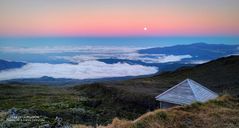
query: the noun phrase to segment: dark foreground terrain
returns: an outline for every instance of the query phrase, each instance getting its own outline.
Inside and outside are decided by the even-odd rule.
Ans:
[[[172,72],[166,72],[152,77],[129,80],[118,82],[97,83],[93,84],[70,87],[65,87],[35,86],[19,84],[18,83],[4,84],[0,85],[0,127],[26,127],[41,126],[45,125],[52,126],[56,125],[56,116],[63,118],[62,124],[66,125],[71,124],[82,124],[96,126],[96,124],[105,125],[110,124],[115,117],[122,119],[133,120],[145,113],[154,110],[159,106],[154,97],[172,86],[185,79],[190,78],[220,94],[230,94],[235,98],[226,98],[218,103],[215,101],[212,103],[191,105],[191,107],[176,108],[167,110],[157,110],[151,113],[153,116],[146,117],[144,116],[137,119],[136,123],[130,121],[126,121],[129,127],[147,127],[166,126],[166,122],[172,122],[174,119],[179,122],[177,115],[181,115],[173,112],[176,110],[184,116],[186,122],[195,124],[194,118],[206,123],[202,126],[207,126],[207,123],[214,118],[210,117],[218,117],[216,121],[221,121],[221,112],[228,120],[224,123],[231,122],[238,122],[238,116],[233,115],[238,113],[238,105],[239,103],[236,97],[239,95],[239,56],[229,56],[231,57],[222,58],[200,65],[193,67],[184,67]],[[19,122],[12,122],[6,121],[13,109],[16,110],[16,115],[21,116],[38,116],[45,121]],[[205,119],[203,115],[192,115],[186,111],[205,114]],[[118,122],[124,124],[124,121],[115,119],[113,122],[112,127]],[[214,113],[208,113],[217,108],[221,110]],[[239,125],[236,123],[232,123],[232,127]],[[161,120],[161,115],[163,119],[170,119],[167,121]],[[206,116],[208,114],[212,114],[210,116]],[[181,128],[185,128],[183,124]],[[155,115],[157,118],[153,119]],[[206,107],[212,107],[210,109]],[[187,128],[189,125],[185,125]]]

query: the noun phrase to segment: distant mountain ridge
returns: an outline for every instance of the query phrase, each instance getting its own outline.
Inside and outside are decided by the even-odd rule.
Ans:
[[[0,71],[3,70],[11,69],[16,68],[20,68],[26,64],[27,63],[19,62],[11,61],[1,60],[0,58]]]
[[[161,73],[159,72],[169,71],[173,71],[177,69],[177,68],[184,67],[191,67],[196,65],[194,64],[188,64],[180,62],[175,62],[159,63],[149,63],[143,62],[139,60],[135,60],[121,59],[99,59],[97,60],[108,64],[121,63],[127,63],[132,65],[136,64],[146,66],[154,66],[158,68],[158,72]]]
[[[193,43],[195,44],[185,45],[178,45],[166,47],[160,47],[145,49],[139,50],[138,52],[142,54],[157,54],[176,55],[192,55],[190,56],[194,57],[189,59],[198,60],[210,60],[234,54],[239,54],[239,45],[233,45],[219,44],[215,44],[197,43]]]
[[[79,80],[81,79],[62,78],[55,78],[47,76],[42,76],[44,77],[36,78],[28,78],[16,79],[6,80],[0,81],[0,84],[11,84],[28,85],[39,85],[56,86],[72,86],[76,85],[91,84],[97,82],[106,82],[113,81],[126,80],[136,78],[147,77],[145,76],[134,76],[116,77],[105,78],[91,79],[85,79]],[[148,74],[147,76],[149,76]]]

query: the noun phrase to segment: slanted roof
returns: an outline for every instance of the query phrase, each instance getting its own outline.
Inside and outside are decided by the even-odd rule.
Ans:
[[[198,102],[205,102],[211,99],[214,99],[219,96],[214,92],[196,82],[190,79],[187,79],[169,89],[156,97],[155,96],[156,100],[161,101],[177,104],[182,105],[187,105],[197,101]]]

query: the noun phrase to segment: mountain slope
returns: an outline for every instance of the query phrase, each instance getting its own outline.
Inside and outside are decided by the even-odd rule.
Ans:
[[[116,87],[124,89],[128,91],[142,93],[147,93],[147,95],[155,96],[178,83],[187,78],[190,78],[215,91],[219,93],[227,92],[233,95],[239,95],[239,56],[229,56],[231,57],[226,57],[215,60],[212,61],[204,64],[198,65],[194,67],[185,68],[181,68],[175,71],[171,72],[166,72],[152,77],[130,80],[126,81],[117,83],[114,83],[114,85],[118,85]]]
[[[89,96],[94,99],[97,99],[97,101],[101,101],[101,104],[96,108],[98,109],[109,107],[117,108],[118,109],[108,110],[112,113],[116,113],[120,111],[124,111],[134,112],[138,114],[152,110],[159,106],[158,102],[156,101],[154,97],[171,87],[185,79],[190,78],[198,82],[207,87],[220,94],[228,93],[232,95],[239,95],[239,56],[232,56],[228,57],[222,58],[203,64],[194,67],[182,68],[172,72],[168,72],[150,77],[129,80],[118,82],[106,83],[95,85],[77,86],[73,87],[79,91],[82,90],[88,94],[84,96]],[[115,115],[116,117],[129,119],[136,116],[132,116],[132,113],[128,113],[128,115],[123,116]],[[111,103],[111,106],[108,106],[108,103]]]

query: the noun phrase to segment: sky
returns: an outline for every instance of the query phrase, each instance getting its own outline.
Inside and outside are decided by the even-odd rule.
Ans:
[[[239,36],[239,0],[0,0],[0,36],[222,36]]]

